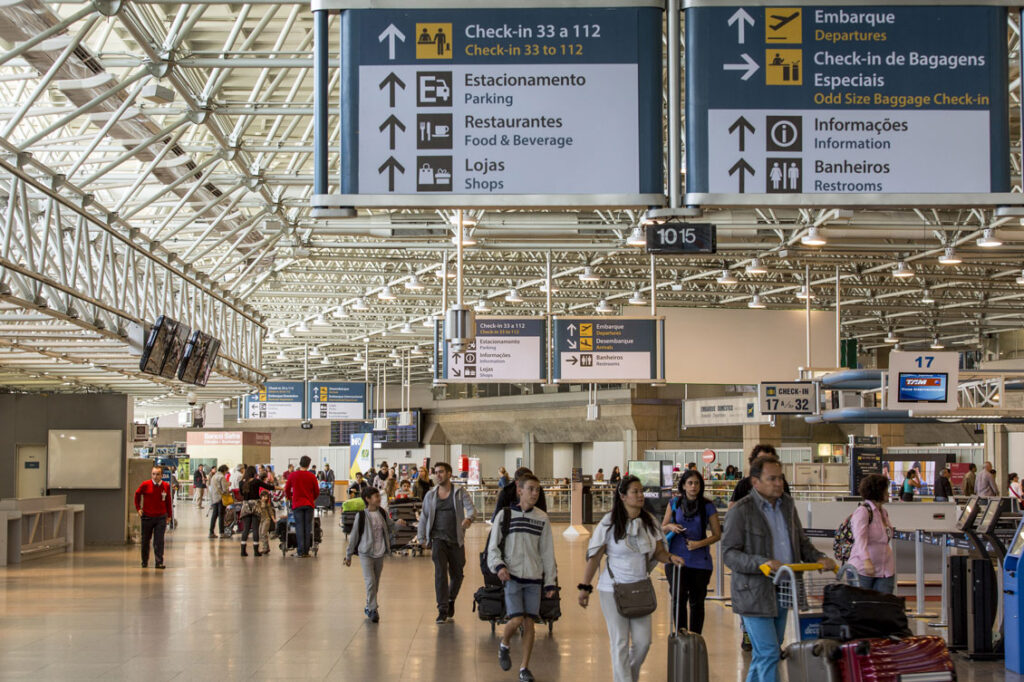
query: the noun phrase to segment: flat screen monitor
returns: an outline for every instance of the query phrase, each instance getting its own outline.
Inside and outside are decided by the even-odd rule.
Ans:
[[[219,349],[220,341],[200,331],[195,331],[189,338],[185,348],[182,360],[178,369],[178,379],[185,382],[201,386],[205,386],[207,382]]]
[[[1008,509],[1009,503],[1009,499],[1005,498],[990,498],[985,512],[977,526],[979,531],[984,534],[989,534],[994,532],[1004,511]]]
[[[976,495],[970,497],[961,514],[956,524],[957,530],[971,530],[981,510],[987,503],[987,498],[981,498]]]
[[[661,461],[631,460],[628,466],[628,473],[639,478],[644,488],[660,489],[662,485]]]
[[[160,375],[168,379],[173,379],[177,378],[179,366],[181,363],[191,330],[189,326],[179,322],[173,334],[168,337],[166,354]]]
[[[674,482],[673,478],[674,468],[674,463],[664,461],[661,463],[662,471],[662,487],[672,487]]]
[[[160,375],[162,370],[167,351],[169,340],[177,329],[178,322],[171,318],[161,315],[156,320],[147,337],[140,363],[140,372],[156,375]]]
[[[947,403],[948,383],[948,375],[944,373],[911,373],[899,372],[898,399],[900,403]]]
[[[1009,555],[1017,556],[1021,556],[1021,553],[1024,552],[1024,523],[1022,523],[1018,530],[1017,534],[1015,536],[1008,552]]]

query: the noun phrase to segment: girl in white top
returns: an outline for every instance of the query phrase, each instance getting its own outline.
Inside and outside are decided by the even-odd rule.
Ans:
[[[645,580],[654,566],[659,563],[670,563],[683,567],[683,559],[668,552],[665,545],[663,535],[655,518],[643,510],[644,498],[642,484],[636,476],[626,476],[618,483],[611,512],[605,516],[595,528],[587,552],[588,560],[578,598],[579,604],[584,608],[588,607],[590,594],[593,590],[591,583],[600,566],[601,558],[606,555],[615,579],[609,575],[607,568],[601,573],[597,587],[602,610],[609,633],[614,682],[636,682],[652,640],[652,615],[629,619],[619,614],[614,597],[614,583],[629,583]]]

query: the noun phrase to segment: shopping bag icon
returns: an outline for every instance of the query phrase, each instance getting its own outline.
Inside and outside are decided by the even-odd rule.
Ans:
[[[434,184],[434,170],[428,163],[424,163],[418,171],[418,183],[424,185],[430,185]]]

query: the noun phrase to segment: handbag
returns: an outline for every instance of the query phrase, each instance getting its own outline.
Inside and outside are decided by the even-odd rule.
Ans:
[[[243,500],[240,516],[244,517],[245,516],[255,515],[258,511],[257,507],[258,501],[256,500]]]
[[[225,506],[229,506],[234,504],[235,500],[233,495],[229,493],[221,493],[221,504]]]
[[[640,581],[625,583],[615,582],[615,577],[608,561],[606,568],[613,581],[613,594],[617,609],[620,615],[626,618],[639,618],[649,615],[657,609],[657,601],[652,580],[648,576]]]

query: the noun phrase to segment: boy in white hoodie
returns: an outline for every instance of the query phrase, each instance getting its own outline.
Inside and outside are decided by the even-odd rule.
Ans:
[[[541,592],[543,588],[548,598],[555,596],[557,579],[551,524],[545,512],[535,507],[541,491],[539,479],[530,473],[521,477],[518,482],[519,503],[504,509],[495,517],[488,545],[488,566],[504,583],[507,622],[499,647],[499,664],[504,671],[511,668],[509,644],[512,636],[521,625],[523,629],[523,655],[518,679],[522,682],[533,682],[534,678],[528,667],[535,638],[535,620],[539,619]],[[510,514],[508,538],[502,538],[503,514]]]

